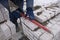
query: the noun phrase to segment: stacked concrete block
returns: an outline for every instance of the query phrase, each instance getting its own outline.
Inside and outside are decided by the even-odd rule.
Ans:
[[[34,11],[35,19],[42,23],[46,21],[60,13],[60,8],[56,6],[59,0],[54,0],[54,2],[52,0],[46,0],[47,1],[43,0],[41,1],[41,0],[39,0],[39,1],[37,0],[38,2],[36,2],[36,0],[34,1],[36,5],[35,6],[40,5],[41,7],[41,8]],[[38,12],[40,12],[40,14],[37,15]],[[44,6],[46,6],[46,8]],[[50,5],[50,6],[47,6]],[[40,4],[40,3],[42,3]],[[39,1],[40,1],[40,2]],[[43,4],[44,4],[44,5]]]
[[[39,27],[31,22],[29,20],[22,18],[21,22],[22,21],[23,32],[24,32],[24,33],[30,40],[56,40],[57,39],[58,40],[60,38],[60,36],[59,36],[60,34],[59,34],[60,33],[60,27],[59,27],[60,25],[59,26],[60,22],[57,23],[58,20],[60,20],[59,18],[58,19],[50,20],[49,23],[47,24],[47,27],[52,32],[52,34],[48,33],[45,31],[41,29],[37,29]],[[46,8],[40,8],[40,9],[34,11],[35,19],[38,20],[39,22],[44,22],[52,18],[53,16],[55,16],[60,13],[60,8],[57,7],[55,7],[54,6],[50,8],[50,7],[49,7],[46,9]],[[38,6],[40,4],[41,7],[45,6],[44,7],[46,7],[52,4],[57,3],[58,2],[58,0],[54,0],[54,2],[51,0],[44,1],[42,0],[42,2],[39,0],[39,1],[37,0],[38,1]],[[35,0],[35,5],[34,6],[36,6],[37,4]],[[38,12],[40,12],[40,14],[39,15],[37,15]],[[39,3],[41,2],[42,4]],[[40,1],[40,2],[39,1]],[[47,2],[48,1],[48,2]],[[44,4],[44,5],[43,5]]]
[[[10,30],[8,26],[4,23],[5,24],[1,24],[1,28],[5,36],[7,37],[11,36]]]
[[[10,37],[14,34],[16,34],[16,29],[14,24],[10,21],[9,17],[9,13],[7,9],[1,4],[0,5],[0,32],[1,30],[0,35],[0,40],[8,40],[12,38]]]
[[[54,13],[50,11],[46,10],[47,11],[43,11],[42,14],[38,15],[35,16],[36,20],[38,20],[40,22],[44,22],[48,20],[49,19],[54,16]]]
[[[51,25],[52,24],[56,24],[57,22],[56,21],[52,19],[53,20],[50,20]]]
[[[0,27],[0,40],[4,40],[5,38],[5,36]]]
[[[57,27],[60,25],[55,25],[51,27],[49,27],[49,28],[54,35],[55,36],[59,31],[60,33],[60,27]]]
[[[40,29],[39,29],[35,31],[34,30],[33,34],[35,37],[33,38],[36,38],[37,40],[41,40],[39,39],[40,37],[41,36],[46,32],[44,30]]]
[[[28,38],[31,40],[35,40],[32,38],[35,36],[32,35],[32,31],[23,24],[22,23],[23,27],[23,31],[24,33],[27,37]]]
[[[0,3],[0,22],[2,22],[6,20],[9,20],[9,13],[7,9],[2,5]]]
[[[46,31],[43,30],[42,29],[37,29],[38,28],[38,26],[29,21],[29,20],[26,20],[26,19],[22,18],[22,20],[24,20],[24,21],[22,21],[23,32],[24,32],[24,33],[30,40],[39,40],[40,36]],[[31,26],[30,23],[32,24]],[[35,29],[33,30],[33,29]],[[32,25],[33,25],[33,26]]]
[[[0,22],[4,21],[4,19],[1,13],[1,10],[0,12]]]
[[[52,26],[48,26],[48,29],[53,33],[51,34],[55,37],[53,39],[55,40],[60,38],[59,33],[60,33],[60,29],[59,25],[55,24],[50,25]]]
[[[53,7],[49,8],[46,9],[44,8],[37,9],[39,10],[34,11],[35,19],[42,23],[46,21],[59,14],[60,14],[60,8],[56,7]],[[40,14],[37,13],[40,11]],[[37,16],[37,14],[38,14],[38,15]]]
[[[57,25],[58,24],[59,26],[60,22],[60,14],[58,15],[54,18],[48,21],[52,24]]]
[[[32,31],[23,24],[23,31],[24,33],[27,37],[28,38],[31,40],[38,40],[39,38],[42,34],[41,30],[40,29],[35,31]]]
[[[7,21],[7,22],[0,24],[0,29],[2,33],[2,37],[0,33],[1,39],[2,40],[8,40],[12,38],[12,35],[16,34],[16,30],[15,26],[11,21]]]
[[[34,30],[36,30],[34,29],[38,27],[37,26],[28,20],[22,17],[21,21],[22,19],[22,23],[26,24],[27,25],[29,29]],[[32,24],[32,25],[31,26],[31,24]]]
[[[60,15],[57,16],[51,20],[50,21],[47,25],[48,28],[50,29],[54,36],[54,40],[59,40],[60,36],[60,24],[59,26],[60,22],[59,19],[60,21],[60,16],[59,18]]]
[[[38,28],[40,29],[36,29],[39,27],[36,25],[38,27],[34,28],[35,26],[32,27],[31,25],[35,25],[36,24],[32,24],[29,20],[22,18],[22,25],[24,34],[31,40],[55,40],[60,38],[59,33],[60,33],[60,29],[59,25],[55,23],[55,20],[53,24],[53,22],[51,23],[50,21],[47,25],[47,28],[53,33],[51,34],[47,32],[42,29]],[[31,29],[35,28],[34,29],[34,30]],[[26,21],[27,21],[27,22],[26,23]],[[31,24],[30,25],[30,23],[31,23]]]
[[[55,36],[54,40],[60,40],[60,32],[56,35],[58,36]]]
[[[35,40],[33,39],[34,35],[33,37],[33,32],[31,31],[34,31],[30,29],[25,23],[26,22],[22,22],[23,31],[26,36],[31,40]],[[31,22],[26,23],[29,25],[30,23]],[[33,29],[34,27],[35,26],[32,27]],[[29,26],[31,27],[31,25]],[[23,19],[22,18],[22,20],[23,20]],[[26,21],[26,20],[25,19],[25,21]],[[32,23],[32,25],[33,25],[33,24]],[[28,27],[28,28],[27,29],[27,27]]]
[[[46,32],[46,33],[43,34],[40,38],[40,40],[52,40],[53,39],[53,35]]]
[[[10,21],[8,20],[5,24],[9,27],[12,34],[12,35],[15,34],[16,34],[16,28],[14,24]]]
[[[59,12],[60,14],[60,8],[56,7],[52,7],[52,10],[51,8],[47,8],[47,10],[54,12],[54,13],[56,16]]]

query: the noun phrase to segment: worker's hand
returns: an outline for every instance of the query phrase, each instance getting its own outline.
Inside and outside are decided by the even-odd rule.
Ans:
[[[30,8],[27,8],[26,16],[29,16],[30,19],[33,20],[35,19],[33,11],[33,9],[29,7]]]

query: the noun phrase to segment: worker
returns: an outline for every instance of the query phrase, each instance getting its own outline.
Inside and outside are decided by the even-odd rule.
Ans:
[[[10,0],[15,4],[19,7],[19,8],[12,12],[10,12],[10,8],[9,5],[8,0],[0,0],[0,3],[4,5],[9,11],[10,21],[11,21],[16,25],[16,29],[18,29],[17,19],[21,17],[20,13],[24,13],[23,8],[24,0]],[[28,17],[32,20],[34,20],[33,7],[33,1],[35,0],[26,0],[26,8],[27,6],[26,12],[26,16],[30,16]]]
[[[33,1],[35,0],[26,0],[26,7],[27,7],[26,11],[26,15],[30,17],[30,19],[34,19],[33,8]],[[15,0],[10,0],[13,2],[18,6],[19,6],[21,12],[23,13],[23,10],[24,0],[17,0],[19,1]]]

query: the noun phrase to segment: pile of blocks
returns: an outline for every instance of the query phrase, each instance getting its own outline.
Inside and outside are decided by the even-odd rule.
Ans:
[[[1,36],[2,40],[4,39],[4,40],[7,40],[12,37],[11,37],[13,34],[16,34],[16,28],[15,27],[15,25],[12,22],[8,21],[4,23],[0,24],[1,31],[3,32],[3,35]],[[1,34],[0,34],[1,35]],[[5,36],[5,37],[4,37]],[[4,38],[5,38],[5,39]]]
[[[51,34],[40,28],[38,28],[38,26],[29,21],[29,20],[22,17],[21,19],[22,23],[23,31],[26,36],[31,40],[54,40],[58,39],[59,40],[60,36],[59,37],[60,29],[59,25],[53,25],[49,23],[45,26],[53,33]]]
[[[45,9],[47,8],[40,8],[34,11],[35,19],[42,23],[46,21],[59,14],[60,14],[60,8],[58,7],[53,7],[49,8]]]
[[[60,14],[60,8],[58,4],[60,4],[59,2],[60,2],[59,0],[53,0],[55,1],[49,0],[44,1],[46,0],[36,0],[38,1],[34,0],[34,7],[39,6],[41,7],[35,10],[34,11],[35,19],[40,22],[42,23],[45,22],[58,14]]]
[[[44,30],[40,28],[38,28],[39,27],[31,22],[29,20],[24,18],[22,16],[21,21],[22,21],[23,32],[24,32],[24,33],[30,40],[60,40],[60,27],[59,26],[60,26],[60,22],[57,22],[60,21],[59,17],[57,17],[58,19],[55,20],[50,18],[53,18],[53,17],[56,18],[55,16],[59,15],[60,14],[60,7],[59,7],[60,5],[58,5],[59,0],[54,0],[52,1],[52,0],[38,0],[36,1],[36,0],[34,0],[34,8],[35,6],[40,6],[41,7],[35,10],[34,11],[35,18],[38,22],[43,23],[47,21],[48,23],[47,25],[45,25],[52,32],[52,34],[49,33]],[[24,4],[24,7],[26,11],[26,3]],[[48,19],[49,21],[47,21]],[[57,20],[59,20],[57,21]],[[51,19],[51,20],[50,19]]]
[[[16,29],[14,24],[10,21],[9,17],[9,13],[7,9],[1,4],[0,5],[0,40],[9,40],[13,34],[16,34]]]
[[[0,3],[0,23],[6,20],[9,20],[9,13],[7,9],[2,5]]]

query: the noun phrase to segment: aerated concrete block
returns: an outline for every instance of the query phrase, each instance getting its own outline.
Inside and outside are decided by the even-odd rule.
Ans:
[[[2,14],[0,10],[0,22],[4,21],[3,15]]]
[[[12,35],[16,33],[16,27],[12,22],[8,20],[8,21],[4,23],[9,27],[12,34]]]
[[[4,32],[5,37],[7,38],[12,35],[11,34],[9,27],[4,23],[0,25],[2,26],[1,27],[3,34]]]
[[[34,40],[35,35],[34,37],[33,35],[34,33],[32,32],[34,31],[32,31],[23,24],[22,23],[23,27],[23,31],[25,35],[25,37],[26,35],[28,39],[33,40]]]
[[[34,39],[38,40],[39,38],[45,31],[41,29],[38,29],[34,31],[35,30],[31,30],[30,28],[28,28],[31,27],[30,25],[26,25],[28,24],[25,22],[27,24],[24,24],[24,22],[22,22],[23,31],[26,36],[31,40],[36,40]],[[27,21],[29,23],[27,20],[24,21]],[[37,28],[33,28],[35,29]],[[30,26],[28,27],[27,26],[28,26]],[[34,27],[36,26],[33,26]]]
[[[39,27],[27,19],[23,18],[21,19],[22,21],[22,23],[26,24],[28,28],[32,29],[30,30],[36,30],[34,29]],[[32,24],[32,25],[31,26],[31,24]]]
[[[0,22],[2,22],[6,20],[9,20],[9,13],[7,9],[1,4],[0,5]]]
[[[55,37],[56,34],[60,32],[60,28],[59,25],[54,25],[50,28],[49,28],[54,35]]]
[[[52,40],[53,39],[53,35],[46,32],[46,33],[43,34],[40,38],[40,40]]]

